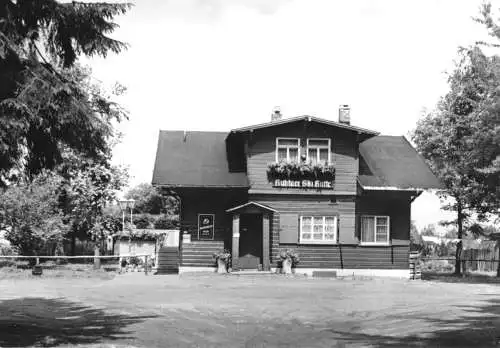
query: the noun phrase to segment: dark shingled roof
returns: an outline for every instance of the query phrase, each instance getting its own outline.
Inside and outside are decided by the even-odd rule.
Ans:
[[[164,131],[160,131],[152,184],[174,187],[248,187],[248,181],[245,173],[230,173],[226,153],[226,142],[227,132]]]
[[[156,158],[152,181],[153,185],[176,187],[250,187],[247,177],[245,172],[229,172],[226,145],[227,132],[160,131]],[[359,147],[360,155],[360,164],[359,183],[365,190],[418,190],[443,188],[422,158],[404,137],[398,136],[376,136],[362,142]]]
[[[440,189],[442,185],[432,172],[424,160],[403,136],[376,136],[362,142],[359,147],[360,157],[360,165],[359,182],[364,189],[403,189],[407,190]]]

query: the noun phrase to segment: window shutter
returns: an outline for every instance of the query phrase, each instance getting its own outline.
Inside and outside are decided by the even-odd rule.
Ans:
[[[361,215],[357,214],[355,216],[355,225],[354,236],[359,240],[357,241],[361,241]]]
[[[299,229],[298,222],[298,214],[280,214],[280,230],[279,239],[280,243],[287,244],[297,244],[298,240]]]

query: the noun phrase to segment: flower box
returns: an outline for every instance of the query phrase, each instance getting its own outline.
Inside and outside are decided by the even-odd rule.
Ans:
[[[267,171],[268,180],[273,181],[277,179],[282,180],[297,180],[320,181],[327,181],[332,182],[335,178],[335,168],[332,164],[324,163],[326,164],[317,163],[319,164],[290,162],[281,162],[277,163],[272,163],[268,164]]]

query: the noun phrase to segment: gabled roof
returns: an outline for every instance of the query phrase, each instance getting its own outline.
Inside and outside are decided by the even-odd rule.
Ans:
[[[378,132],[354,126],[325,119],[306,115],[300,116],[283,119],[244,127],[233,129],[232,128],[231,133],[235,133],[242,132],[251,131],[259,129],[272,127],[291,123],[300,121],[315,122],[326,125],[345,129],[369,135],[378,135]]]
[[[160,131],[157,151],[152,181],[153,185],[176,187],[249,187],[246,173],[234,173],[229,171],[226,153],[226,146],[225,139],[228,132],[164,131]]]
[[[277,212],[277,210],[263,204],[257,203],[259,202],[249,201],[249,202],[226,210],[226,212],[236,212],[241,211],[247,208],[254,207],[255,207],[260,210],[264,210],[272,212]]]
[[[161,186],[176,187],[249,188],[249,183],[245,172],[230,172],[227,155],[226,140],[228,133],[224,132],[166,131],[160,131],[156,158],[152,181],[153,185]],[[364,190],[397,190],[420,191],[426,189],[439,189],[443,187],[431,171],[423,159],[403,136],[376,136],[362,142],[359,147],[360,161],[359,183]]]
[[[424,160],[403,136],[376,136],[364,141],[359,145],[360,161],[360,165],[359,182],[363,189],[368,190],[414,190],[418,191],[426,189],[442,189],[442,185],[432,172]]]

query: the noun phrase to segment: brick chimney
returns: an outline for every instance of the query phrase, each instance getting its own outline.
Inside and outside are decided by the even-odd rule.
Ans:
[[[349,125],[350,123],[350,106],[345,104],[339,106],[339,123],[341,123]]]
[[[271,116],[271,122],[278,121],[282,119],[282,115],[279,107],[275,107]]]

